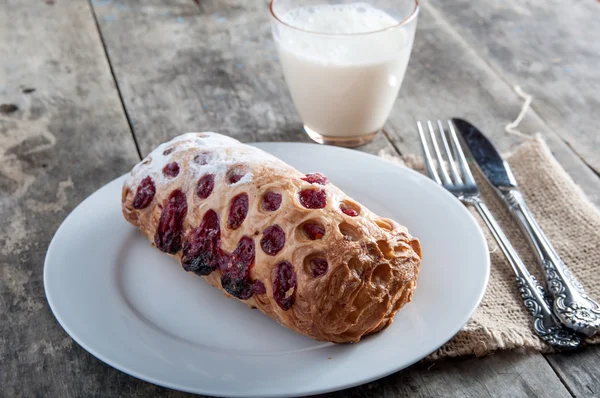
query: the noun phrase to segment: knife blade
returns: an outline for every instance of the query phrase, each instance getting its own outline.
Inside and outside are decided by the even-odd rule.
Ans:
[[[529,210],[522,195],[519,190],[516,180],[508,164],[489,140],[474,126],[465,120],[454,118],[453,122],[463,139],[477,165],[494,188],[496,192],[505,203],[529,240],[533,248],[540,265],[544,271],[549,289],[553,296],[553,311],[565,326],[592,337],[600,329],[600,305],[595,301],[584,291],[583,287],[561,259]]]
[[[510,189],[518,187],[516,180],[507,162],[501,156],[497,150],[489,140],[474,126],[465,120],[454,118],[452,121],[459,131],[463,139],[467,145],[473,157],[477,164],[491,184],[497,188],[503,190]]]

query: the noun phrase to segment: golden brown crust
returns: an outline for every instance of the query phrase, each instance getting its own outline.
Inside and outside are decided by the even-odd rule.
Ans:
[[[219,215],[222,249],[231,253],[243,236],[253,237],[256,249],[256,258],[250,274],[252,279],[263,282],[267,294],[255,294],[243,302],[257,308],[283,325],[312,338],[339,343],[357,342],[364,336],[381,330],[389,325],[397,311],[410,301],[415,288],[421,259],[421,248],[418,240],[410,236],[406,228],[391,220],[379,217],[347,196],[330,182],[323,186],[303,181],[304,175],[281,161],[255,148],[244,145],[230,138],[213,133],[188,133],[160,146],[134,168],[123,188],[122,199],[123,214],[128,221],[137,227],[153,242],[162,210],[170,193],[178,188],[186,194],[188,211],[183,224],[184,236],[192,229],[198,227],[207,210],[212,209]],[[297,277],[294,304],[287,310],[282,309],[273,297],[273,283],[276,265],[283,261],[291,262]],[[248,193],[249,207],[247,216],[239,228],[233,231],[226,226],[231,199],[241,193]],[[285,246],[275,256],[267,255],[261,247],[260,241],[266,228],[276,224],[285,231]],[[132,203],[141,180],[149,176],[155,181],[156,193],[151,203],[143,209],[134,209]],[[328,202],[323,209],[307,209],[300,203],[298,193],[305,189],[325,189]],[[208,198],[200,199],[196,193],[196,182],[205,174],[215,174],[214,189]],[[281,205],[277,211],[264,211],[261,200],[266,191],[275,191],[283,196]],[[325,234],[319,240],[310,240],[303,231],[302,223],[311,220],[325,227]],[[328,272],[315,278],[306,263],[315,256],[328,260]],[[222,271],[218,269],[203,277],[213,286],[224,291],[221,285]],[[162,167],[175,161],[181,170],[175,178],[163,176]],[[226,183],[232,169],[245,176],[235,184]],[[359,215],[350,217],[340,210],[340,206],[353,208]],[[208,156],[208,162],[196,162],[199,152]],[[182,255],[180,250],[174,255],[180,260]]]

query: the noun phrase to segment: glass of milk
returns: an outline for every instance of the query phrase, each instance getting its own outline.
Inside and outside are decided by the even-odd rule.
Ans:
[[[372,140],[383,126],[390,113],[402,83],[412,48],[419,8],[417,0],[271,0],[270,6],[273,36],[278,46],[281,66],[293,100],[303,122],[305,131],[315,142],[351,147],[362,145]]]

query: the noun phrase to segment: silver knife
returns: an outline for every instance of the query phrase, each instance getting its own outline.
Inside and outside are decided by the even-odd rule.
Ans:
[[[596,301],[589,297],[580,283],[560,258],[550,242],[539,226],[526,204],[508,164],[501,156],[493,145],[477,128],[466,121],[456,118],[452,121],[461,134],[475,161],[495,190],[507,205],[511,213],[517,220],[522,229],[527,236],[542,267],[545,272],[548,288],[553,297],[553,310],[555,314],[565,326],[589,336],[593,336],[600,328],[600,307]]]

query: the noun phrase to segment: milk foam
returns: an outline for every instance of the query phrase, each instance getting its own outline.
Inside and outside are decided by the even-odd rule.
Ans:
[[[293,9],[282,16],[282,20],[288,24],[303,30],[314,32],[332,34],[351,34],[372,32],[384,29],[398,24],[398,21],[385,12],[365,3],[354,3],[348,4],[304,6]]]
[[[398,25],[398,21],[387,13],[364,3],[353,3],[351,4],[304,6],[293,9],[284,14],[281,18],[285,23],[298,29],[287,28],[280,29],[276,38],[279,42],[281,50],[287,51],[297,56],[324,64],[341,65],[360,65],[384,62],[392,58],[396,58],[408,41],[404,29],[385,29]],[[331,36],[337,34],[343,36]]]

